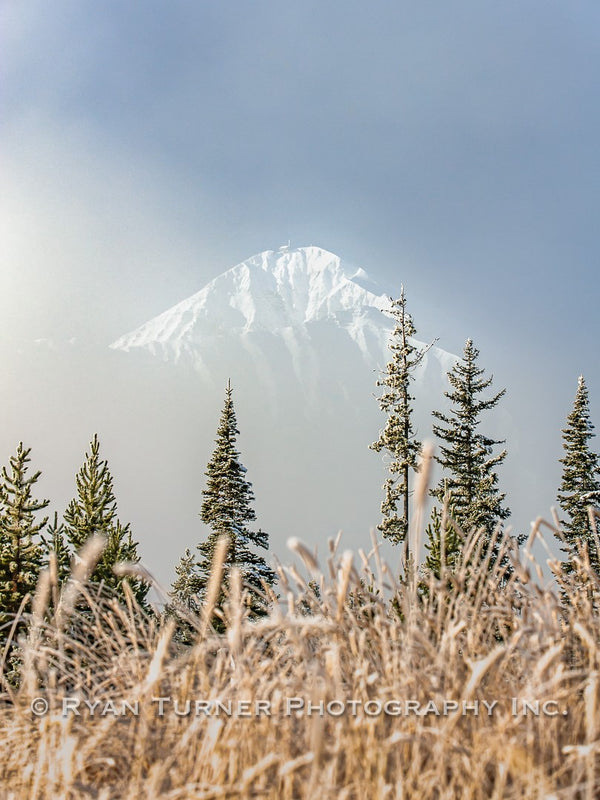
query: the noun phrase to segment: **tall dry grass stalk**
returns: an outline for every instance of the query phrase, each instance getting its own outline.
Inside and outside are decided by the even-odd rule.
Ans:
[[[19,800],[94,798],[105,800],[239,798],[345,800],[432,798],[443,800],[590,798],[600,797],[600,666],[599,583],[584,550],[577,555],[574,574],[564,577],[556,563],[558,587],[552,590],[535,578],[538,568],[530,547],[551,524],[537,521],[527,547],[519,554],[505,535],[500,544],[513,566],[508,576],[496,567],[476,572],[468,564],[483,544],[478,533],[465,537],[463,561],[436,579],[416,570],[401,582],[382,561],[375,540],[372,555],[339,552],[339,538],[331,543],[325,566],[298,540],[289,542],[300,564],[281,569],[280,598],[268,616],[252,622],[239,572],[232,571],[224,612],[228,633],[217,636],[211,624],[227,544],[221,545],[207,603],[197,624],[197,642],[190,648],[175,645],[173,622],[162,624],[136,607],[132,596],[123,607],[84,582],[99,554],[99,543],[92,542],[72,578],[59,595],[53,565],[42,577],[30,616],[28,638],[21,642],[22,675],[18,689],[5,688],[0,706],[0,726],[5,756],[0,763],[1,797]]]

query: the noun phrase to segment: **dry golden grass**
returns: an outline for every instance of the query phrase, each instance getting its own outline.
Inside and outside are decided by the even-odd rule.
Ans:
[[[159,625],[130,604],[123,609],[85,591],[86,566],[99,554],[93,542],[79,570],[58,599],[51,574],[42,576],[22,654],[22,681],[18,691],[5,684],[0,723],[4,757],[0,763],[1,797],[17,800],[90,797],[106,800],[239,798],[343,800],[398,798],[480,799],[501,798],[595,798],[600,796],[599,612],[594,603],[600,588],[582,552],[574,578],[562,585],[570,602],[562,603],[558,591],[542,589],[528,545],[522,554],[512,553],[514,571],[504,583],[496,573],[471,575],[464,565],[424,588],[414,575],[398,586],[375,550],[370,557],[339,552],[332,542],[323,575],[311,552],[293,540],[298,566],[282,570],[281,599],[269,616],[254,624],[246,618],[240,577],[234,574],[227,608],[228,634],[217,637],[210,624],[210,607],[198,622],[197,643],[190,649],[174,645],[172,624]],[[228,702],[249,701],[250,716],[195,712],[195,700]],[[77,602],[83,592],[94,614],[87,620],[89,643],[77,642]],[[399,701],[402,715],[366,713],[366,702]],[[325,713],[285,712],[290,697],[325,706]],[[513,713],[512,698],[527,702],[558,714]],[[406,701],[418,702],[431,713],[407,713]],[[48,712],[37,717],[31,709],[35,700],[48,703]],[[476,551],[479,539],[475,534],[465,541],[464,553]],[[270,716],[254,712],[253,702],[270,703]],[[459,712],[443,713],[443,701],[459,703]],[[79,715],[62,706],[80,700]],[[342,702],[348,704],[343,716],[335,716]],[[93,714],[82,700],[98,703]],[[497,703],[489,716],[483,702]],[[158,697],[168,698],[160,715]],[[541,533],[536,525],[529,544]]]

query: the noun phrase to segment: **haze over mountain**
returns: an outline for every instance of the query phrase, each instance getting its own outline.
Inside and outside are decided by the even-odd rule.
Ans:
[[[182,552],[204,540],[209,532],[199,519],[206,466],[212,452],[227,379],[231,379],[240,433],[238,445],[255,492],[256,524],[270,535],[270,550],[286,560],[286,539],[295,535],[326,556],[326,539],[343,530],[343,548],[371,548],[370,529],[380,521],[381,486],[386,474],[385,457],[368,449],[385,421],[377,402],[377,377],[389,359],[388,340],[394,321],[381,310],[389,307],[390,298],[360,269],[318,246],[264,251],[220,274],[199,291],[108,346],[94,342],[41,339],[24,347],[13,383],[21,388],[18,396],[3,392],[8,431],[15,431],[32,447],[35,466],[43,471],[40,495],[50,498],[60,515],[75,492],[74,477],[94,432],[100,435],[102,457],[107,458],[114,477],[120,519],[131,524],[145,564],[167,586]],[[431,439],[431,410],[446,407],[447,373],[457,357],[431,346],[416,374],[413,387],[415,428],[420,439]],[[486,422],[486,432],[497,438],[508,437],[509,457],[513,430],[511,420],[502,409],[496,409]],[[421,339],[432,341],[437,331],[418,330]],[[16,444],[5,435],[4,450],[10,454]],[[392,566],[398,562],[399,552],[388,549]],[[400,283],[389,291],[398,296]]]

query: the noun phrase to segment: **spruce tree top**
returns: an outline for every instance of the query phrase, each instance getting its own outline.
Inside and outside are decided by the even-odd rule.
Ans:
[[[100,459],[100,444],[97,434],[94,435],[84,462],[76,477],[77,497],[72,500],[64,515],[68,540],[75,550],[79,550],[93,534],[102,534],[108,536],[116,516],[116,501],[113,491],[113,480],[106,461]]]
[[[465,429],[479,425],[479,416],[482,411],[493,408],[506,393],[506,389],[503,389],[491,398],[477,400],[475,396],[491,386],[493,379],[493,375],[487,378],[482,378],[485,370],[477,366],[477,360],[479,356],[479,351],[474,345],[470,337],[465,344],[462,360],[458,361],[451,372],[446,374],[454,391],[445,392],[445,396],[453,403],[451,414]],[[444,415],[437,412],[433,415],[440,419],[445,419]]]
[[[50,504],[48,500],[37,501],[32,496],[32,487],[41,475],[40,470],[26,478],[27,466],[31,460],[29,456],[31,448],[24,448],[20,441],[15,456],[10,456],[10,475],[6,467],[2,468],[3,484],[1,490],[1,500],[4,508],[1,517],[1,527],[3,532],[21,539],[30,538],[41,531],[49,520],[46,516],[39,524],[35,522],[35,513],[46,508]]]
[[[402,286],[400,298],[391,300],[389,314],[395,319],[395,326],[390,338],[388,347],[392,355],[381,378],[376,383],[384,389],[379,401],[380,408],[387,415],[386,423],[377,440],[370,445],[370,449],[377,451],[386,451],[390,459],[387,466],[389,475],[384,484],[384,499],[381,506],[383,518],[378,528],[386,538],[394,543],[405,542],[405,562],[409,557],[407,532],[409,525],[409,473],[418,470],[417,460],[421,445],[416,437],[412,421],[412,396],[410,392],[410,385],[414,378],[414,372],[430,347],[418,349],[411,340],[416,331],[411,315],[406,311],[406,296]]]
[[[252,485],[245,477],[247,471],[240,460],[240,454],[236,447],[236,439],[239,434],[232,397],[231,383],[228,381],[225,400],[218,427],[214,450],[205,473],[207,480],[206,488],[202,493],[204,498],[200,514],[202,521],[211,527],[215,533],[233,536],[243,544],[253,543],[265,548],[268,546],[266,534],[251,532],[248,525],[257,518],[251,504],[254,500]]]
[[[385,390],[379,401],[381,409],[385,411],[394,407],[400,402],[406,405],[408,400],[413,399],[408,393],[409,376],[408,370],[415,367],[421,359],[423,354],[419,353],[409,339],[415,335],[416,331],[412,317],[406,310],[406,299],[403,285],[398,299],[391,299],[391,305],[389,313],[395,320],[395,325],[389,340],[388,347],[392,354],[392,359],[386,366],[384,377],[377,381],[377,386],[384,386]],[[411,359],[411,355],[417,351],[417,356]]]
[[[434,435],[441,441],[436,459],[447,473],[433,493],[441,503],[447,492],[455,514],[456,521],[467,533],[473,528],[484,527],[489,533],[499,521],[508,518],[510,511],[502,505],[506,495],[498,490],[498,477],[495,469],[506,458],[506,449],[493,456],[493,445],[503,444],[505,440],[495,440],[477,431],[482,412],[493,408],[504,395],[505,388],[487,399],[480,398],[480,394],[491,386],[494,377],[483,378],[484,370],[477,366],[478,350],[469,338],[465,345],[463,357],[447,375],[452,389],[444,394],[453,403],[448,415],[434,410],[433,415],[441,424],[433,424]]]
[[[588,506],[600,506],[600,490],[598,456],[590,449],[590,440],[595,436],[594,427],[590,418],[588,390],[584,378],[580,376],[572,410],[567,418],[567,424],[562,432],[564,457],[559,460],[563,467],[562,481],[558,494],[558,501],[562,509],[569,517],[564,523],[564,527],[571,544],[576,536],[589,537],[591,532],[588,511]]]

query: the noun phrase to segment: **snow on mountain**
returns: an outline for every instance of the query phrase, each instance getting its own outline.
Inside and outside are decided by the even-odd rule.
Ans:
[[[316,375],[324,359],[339,364],[336,352],[348,366],[353,352],[374,369],[382,367],[389,358],[388,343],[393,321],[381,311],[389,308],[391,299],[380,291],[363,269],[346,267],[338,256],[319,247],[312,246],[293,249],[288,247],[262,252],[222,273],[197,293],[115,341],[110,347],[124,351],[145,350],[167,361],[191,364],[210,381],[217,362],[235,343],[253,362],[263,381],[272,386],[279,371],[273,367],[274,358],[280,365],[283,347],[292,365],[294,376],[314,395]],[[455,356],[433,347],[427,358],[436,362],[435,371],[445,374],[455,361]],[[425,363],[420,371],[423,375],[428,370]]]

